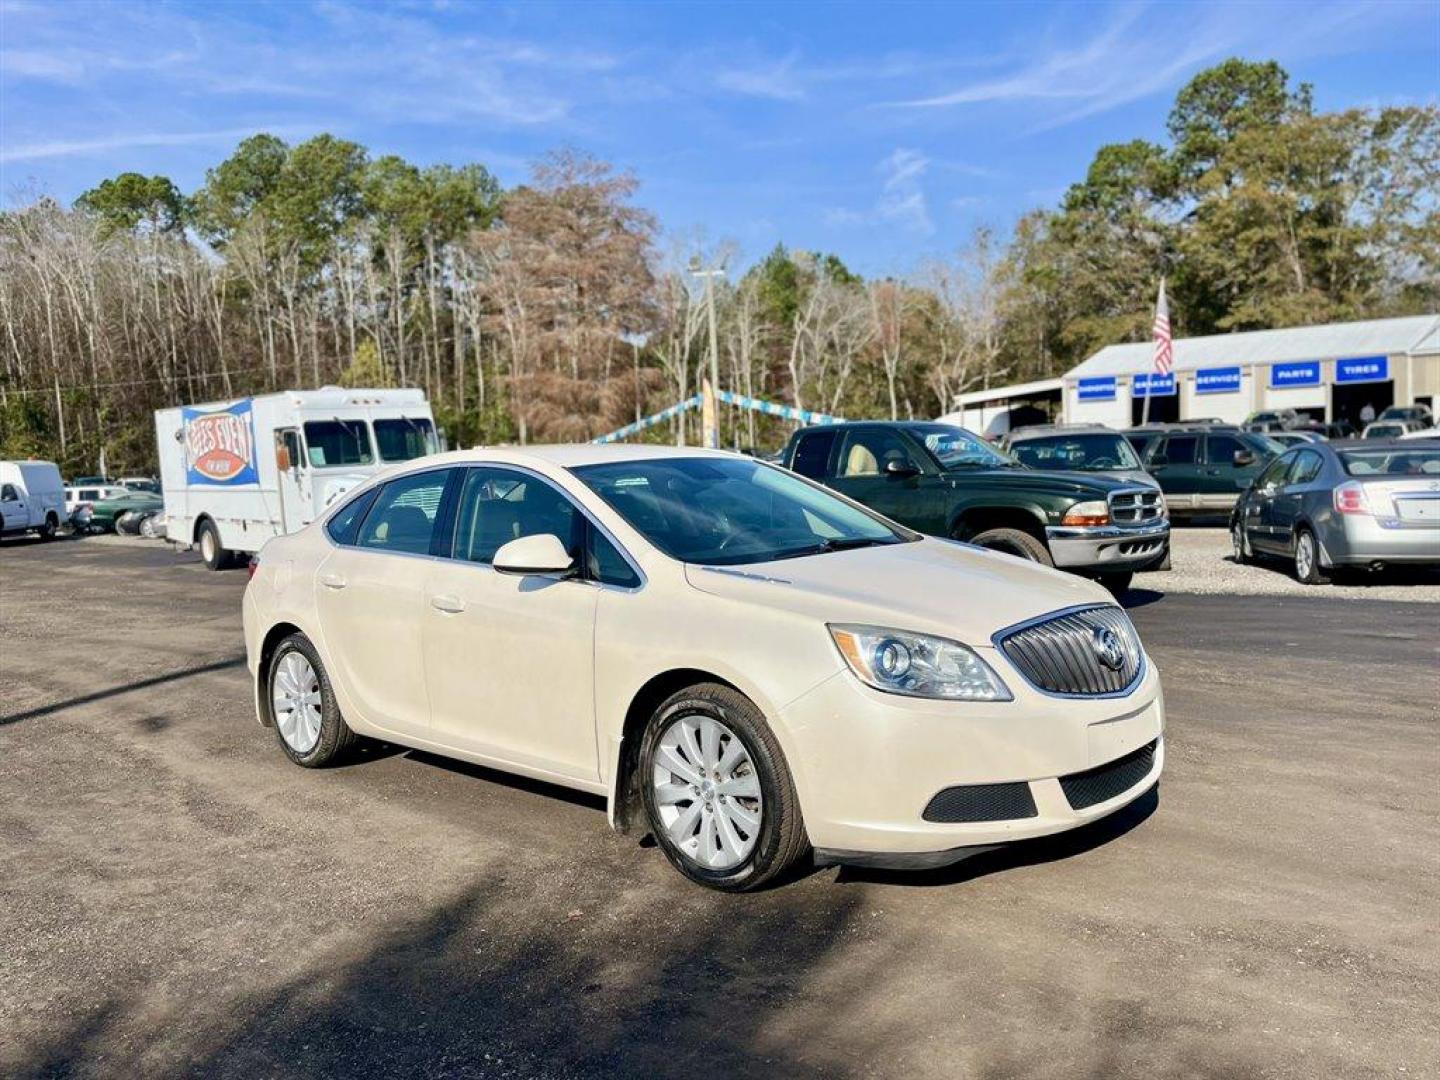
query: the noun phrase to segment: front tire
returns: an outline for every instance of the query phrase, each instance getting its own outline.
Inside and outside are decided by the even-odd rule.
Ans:
[[[687,878],[712,889],[735,892],[757,889],[800,860],[809,847],[793,780],[778,743],[758,708],[732,687],[711,683],[692,686],[671,696],[653,713],[643,736],[640,759],[642,797],[651,829],[670,862]]]
[[[1045,544],[1034,536],[1020,529],[1002,527],[984,531],[970,538],[969,542],[978,546],[1028,559],[1046,566],[1054,566],[1053,560]]]
[[[270,717],[283,751],[295,764],[308,768],[322,767],[342,756],[358,738],[345,723],[335,699],[333,688],[317,651],[306,635],[298,633],[285,637],[272,654],[266,678],[266,697]]]
[[[1302,526],[1296,534],[1294,556],[1295,578],[1303,584],[1311,585],[1326,584],[1330,578],[1322,569],[1320,565],[1318,542],[1310,528]]]

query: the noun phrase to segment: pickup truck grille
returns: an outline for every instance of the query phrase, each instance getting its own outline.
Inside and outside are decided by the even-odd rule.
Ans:
[[[1134,488],[1112,492],[1108,497],[1111,521],[1120,526],[1147,524],[1161,518],[1163,514],[1163,496],[1159,490],[1151,488]]]
[[[995,634],[995,645],[1035,688],[1050,694],[1092,697],[1118,695],[1127,691],[1140,676],[1143,654],[1136,633],[1124,611],[1117,607],[1104,606],[1064,611]]]

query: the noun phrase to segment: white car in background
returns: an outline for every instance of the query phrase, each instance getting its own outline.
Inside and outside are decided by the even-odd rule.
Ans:
[[[899,867],[942,865],[998,843],[1068,830],[1115,812],[1153,787],[1162,769],[1164,712],[1159,678],[1124,610],[1096,583],[1021,559],[912,532],[821,486],[761,461],[722,452],[652,447],[576,446],[455,452],[397,467],[367,481],[308,527],[265,544],[244,594],[244,633],[258,716],[294,763],[312,768],[333,761],[358,734],[428,750],[606,796],[612,823],[649,829],[671,862],[690,879],[724,891],[755,888],[814,850],[818,860]]]

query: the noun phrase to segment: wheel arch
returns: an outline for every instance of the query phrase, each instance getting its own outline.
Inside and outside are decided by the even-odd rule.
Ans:
[[[675,667],[652,676],[633,695],[626,711],[618,745],[618,755],[612,774],[609,796],[609,815],[612,826],[623,834],[630,833],[643,818],[638,780],[639,770],[639,751],[645,726],[653,712],[666,698],[687,687],[702,683],[714,683],[726,686],[745,696],[764,711],[753,695],[730,680],[714,672],[695,667]]]
[[[1025,532],[1046,543],[1045,516],[1039,509],[1022,505],[982,505],[963,506],[950,518],[949,535],[954,539],[967,540],[980,533],[995,528],[1015,528]]]
[[[257,706],[257,715],[262,725],[268,727],[274,727],[274,721],[265,688],[270,662],[281,641],[294,634],[305,634],[304,630],[297,625],[283,620],[271,626],[266,632],[261,642],[255,678],[255,690]]]
[[[204,525],[208,523],[215,528],[218,540],[219,534],[219,528],[208,513],[202,513],[195,518],[192,527],[192,531],[191,542],[195,544],[199,543],[201,531]]]

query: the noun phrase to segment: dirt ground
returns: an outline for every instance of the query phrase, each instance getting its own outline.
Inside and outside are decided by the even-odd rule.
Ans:
[[[654,848],[609,832],[600,800],[416,753],[376,747],[347,767],[311,773],[292,766],[252,716],[238,621],[244,571],[214,574],[159,542],[88,540],[0,545],[0,1076],[808,1077],[1433,1076],[1440,1072],[1440,620],[1436,607],[1321,592],[1263,598],[1166,592],[1162,574],[1145,578],[1131,613],[1163,676],[1169,712],[1167,769],[1157,794],[1096,828],[991,854],[939,873],[906,874],[827,869],[753,896],[717,896],[685,883]]]

